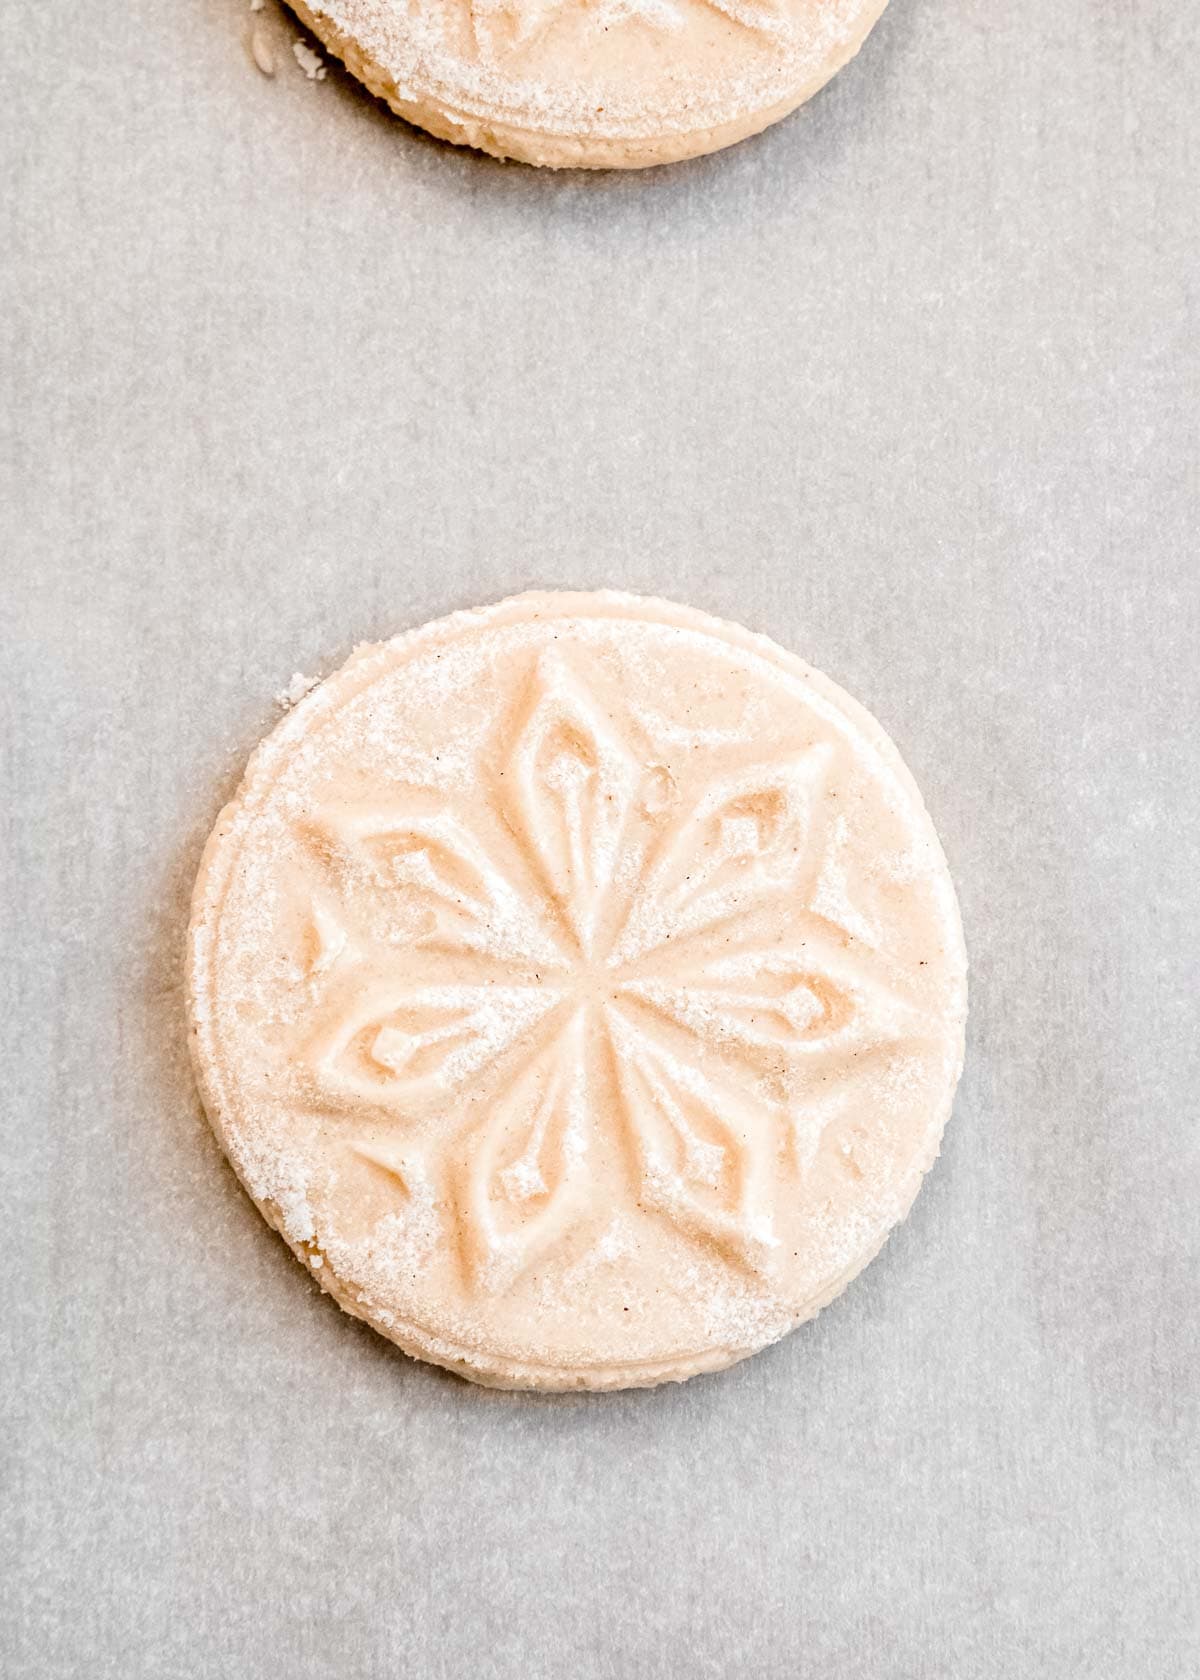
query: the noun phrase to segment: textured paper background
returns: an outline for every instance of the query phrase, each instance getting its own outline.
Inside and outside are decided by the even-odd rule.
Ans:
[[[43,3],[7,9],[2,140],[0,542],[4,568],[3,1391],[0,1667],[6,1677],[344,1677],[848,1680],[1190,1680],[1197,1672],[1197,1359],[1198,513],[1200,84],[1194,11],[1171,0],[896,0],[862,55],[805,113],[727,155],[639,178],[549,178],[452,152],[397,125],[338,73],[310,84],[289,59],[269,83],[245,59],[241,1]],[[326,672],[357,642],[522,586],[558,583],[663,591],[769,631],[852,689],[894,733],[924,789],[958,880],[974,969],[969,1062],[944,1154],[910,1222],[850,1294],[812,1326],[732,1373],[657,1393],[547,1401],[483,1393],[410,1363],[322,1299],[239,1191],[200,1119],[181,1037],[178,953],[200,842],[293,671]]]

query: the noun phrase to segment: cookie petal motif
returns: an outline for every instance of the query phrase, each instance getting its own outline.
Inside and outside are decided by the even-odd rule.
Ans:
[[[514,736],[509,743],[501,795],[514,830],[537,869],[545,891],[560,910],[583,953],[592,954],[606,893],[615,873],[624,831],[639,781],[639,767],[610,721],[561,655],[549,651],[538,660]]]
[[[709,933],[747,913],[774,894],[787,893],[806,898],[819,845],[814,831],[818,823],[820,793],[833,756],[830,746],[820,743],[786,764],[764,764],[717,780],[694,807],[675,819],[651,861],[615,953],[616,960],[630,964],[662,946],[668,938]]]
[[[560,999],[553,991],[529,987],[479,986],[409,987],[375,986],[348,1003],[338,996],[326,1011],[326,1022],[310,1041],[307,1058],[319,1090],[336,1104],[363,1103],[412,1119],[457,1097],[467,1080],[483,1072],[551,1012]]]
[[[435,941],[450,949],[553,965],[562,956],[512,883],[504,866],[435,791],[406,789],[404,804],[361,804],[327,811],[311,826],[319,847],[340,861],[343,870],[371,882],[376,894],[387,894],[407,907],[414,932],[427,945]]]
[[[748,1095],[717,1089],[695,1063],[671,1056],[657,1036],[640,1031],[618,1010],[610,1010],[608,1019],[623,1114],[636,1172],[640,1202],[694,1241],[716,1247],[724,1256],[753,1273],[767,1273],[776,1242],[769,1209],[778,1134],[773,1115]]]
[[[587,1204],[587,1157],[588,1137],[582,1020],[578,1011],[560,1030],[550,1047],[491,1097],[483,1122],[467,1130],[459,1142],[451,1175],[456,1221],[467,1274],[476,1286],[494,1293],[509,1287],[535,1260],[571,1232]]]

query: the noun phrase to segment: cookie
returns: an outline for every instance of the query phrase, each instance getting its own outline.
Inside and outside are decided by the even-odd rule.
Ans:
[[[812,1316],[864,1266],[907,1210],[938,1149],[964,1052],[965,961],[956,901],[940,847],[913,781],[881,727],[835,685],[763,637],[666,602],[603,593],[526,595],[366,647],[298,703],[257,752],[208,843],[196,886],[188,956],[192,1043],[203,1099],[219,1139],[251,1196],[324,1288],[408,1352],[490,1385],[551,1389],[644,1386],[730,1365]]]
[[[289,0],[302,22],[370,89],[402,117],[442,138],[503,157],[551,167],[636,168],[687,158],[719,149],[758,132],[808,99],[857,52],[887,0]]]

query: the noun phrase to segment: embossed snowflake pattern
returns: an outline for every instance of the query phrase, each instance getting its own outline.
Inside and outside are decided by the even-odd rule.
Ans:
[[[498,62],[530,45],[545,33],[570,5],[570,0],[469,0],[470,29],[475,50],[483,59]],[[668,34],[683,30],[691,0],[590,0],[583,9],[591,30],[598,34],[631,22]],[[788,13],[780,0],[702,0],[702,4],[740,27],[768,36],[778,35],[786,29]]]
[[[345,1115],[372,1118],[356,1152],[448,1210],[473,1288],[502,1291],[567,1237],[579,1244],[602,1216],[594,1160],[619,1161],[638,1209],[748,1273],[769,1278],[778,1246],[774,1210],[783,1178],[809,1170],[826,1127],[852,1104],[858,1059],[903,1036],[907,1009],[882,958],[822,907],[838,847],[825,793],[835,749],[825,742],[708,781],[697,801],[681,802],[669,765],[639,755],[566,656],[555,650],[537,658],[520,705],[503,726],[480,774],[473,824],[444,792],[408,786],[392,808],[374,802],[321,813],[311,832],[326,869],[312,905],[308,974],[313,1000],[305,1059],[319,1101]]]

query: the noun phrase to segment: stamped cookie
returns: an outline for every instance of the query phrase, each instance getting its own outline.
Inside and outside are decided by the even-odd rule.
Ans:
[[[501,156],[552,167],[641,167],[709,153],[759,131],[806,100],[856,53],[887,0],[289,0],[299,17],[353,73],[403,117],[443,138]]]
[[[265,1215],[338,1302],[411,1352],[484,1383],[551,1389],[648,1385],[730,1365],[814,1314],[865,1265],[907,1210],[937,1150],[962,1063],[966,967],[954,891],[932,826],[909,774],[880,726],[836,686],[766,639],[670,603],[602,593],[526,595],[367,647],[302,700],[258,750],[207,846],[195,892],[189,956],[192,1046],[207,1111],[235,1169]]]

